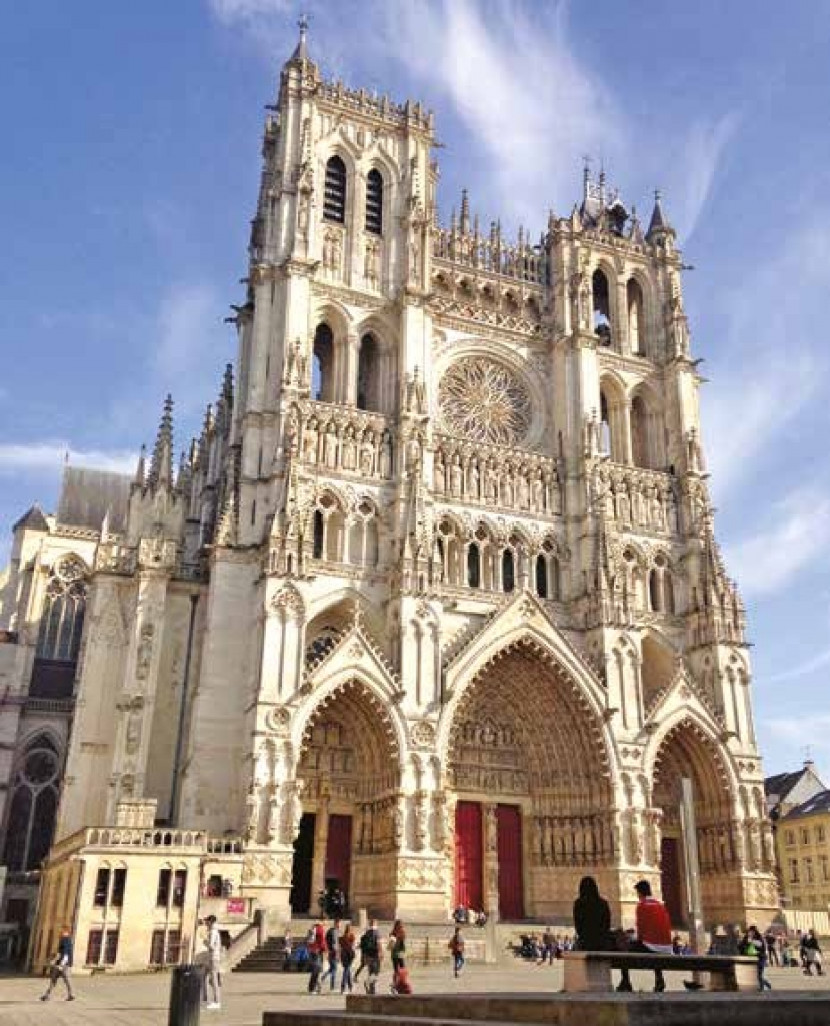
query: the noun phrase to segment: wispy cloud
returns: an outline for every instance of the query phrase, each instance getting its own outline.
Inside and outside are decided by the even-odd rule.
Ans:
[[[767,732],[781,740],[799,746],[803,749],[809,748],[811,756],[819,753],[830,754],[830,715],[812,712],[799,716],[777,716],[763,721],[763,725]]]
[[[718,172],[722,166],[726,149],[734,135],[739,123],[737,112],[730,112],[712,120],[701,120],[691,125],[681,142],[679,159],[674,162],[675,173],[670,176],[673,218],[674,225],[682,242],[686,242],[693,233],[706,206]]]
[[[173,394],[178,406],[186,411],[192,411],[194,405],[200,405],[215,394],[225,362],[232,361],[235,355],[235,346],[232,329],[222,321],[227,308],[214,288],[204,283],[183,283],[173,287],[162,297],[157,316],[157,342],[154,354],[154,369],[160,384]]]
[[[118,450],[74,449],[69,441],[51,439],[7,444],[0,444],[0,474],[23,472],[45,472],[52,474],[68,459],[70,463],[87,467],[127,473],[135,469],[136,459],[136,452]]]
[[[552,15],[514,2],[486,6],[465,0],[438,3],[420,0],[406,4],[391,4],[386,8],[388,38],[410,40],[399,52],[410,73],[440,89],[488,158],[488,178],[493,184],[494,196],[486,197],[511,218],[537,224],[552,203],[565,212],[572,201],[582,154],[591,153],[611,158],[624,146],[625,118],[598,77],[579,61],[568,44],[564,4],[552,7]]]
[[[830,554],[830,497],[811,487],[805,487],[791,494],[775,506],[771,522],[758,531],[728,549],[727,562],[746,596],[757,596],[772,593],[786,585],[798,572],[818,559],[825,565]]]
[[[290,0],[209,0],[210,8],[217,18],[226,23],[230,23],[242,20],[252,21],[279,13],[284,13],[290,11],[294,5]]]

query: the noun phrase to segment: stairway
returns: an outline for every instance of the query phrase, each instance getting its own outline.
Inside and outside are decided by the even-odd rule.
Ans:
[[[269,937],[265,942],[257,947],[242,959],[233,967],[232,972],[278,972],[284,970],[286,961],[284,939],[283,937]],[[300,943],[301,937],[292,938],[293,947]]]

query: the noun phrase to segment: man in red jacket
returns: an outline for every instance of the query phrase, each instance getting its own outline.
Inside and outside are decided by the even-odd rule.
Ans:
[[[323,954],[326,949],[326,942],[325,929],[322,922],[317,921],[307,935],[306,942],[309,958],[310,970],[311,970],[308,982],[308,993],[321,993],[320,979],[323,965]]]
[[[650,952],[672,954],[671,924],[668,912],[664,904],[653,896],[650,883],[646,880],[641,880],[634,886],[639,898],[635,919],[637,939],[629,945],[629,950],[635,952]],[[632,987],[628,970],[623,968],[621,981],[617,988],[618,991],[632,991]],[[665,982],[662,970],[655,969],[655,992],[665,991]]]

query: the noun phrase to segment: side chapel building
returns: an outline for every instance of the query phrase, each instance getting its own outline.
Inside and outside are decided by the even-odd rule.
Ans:
[[[65,921],[75,932],[77,962],[135,968],[177,959],[192,941],[195,919],[229,882],[234,895],[267,909],[273,926],[312,910],[326,882],[341,885],[352,908],[412,920],[444,920],[459,901],[502,918],[567,918],[581,875],[592,873],[622,919],[631,917],[636,879],[650,878],[680,924],[686,903],[677,791],[682,776],[693,781],[706,924],[767,919],[777,904],[774,855],[754,726],[743,606],[717,549],[701,443],[697,374],[683,302],[680,252],[658,195],[648,228],[586,170],[582,202],[566,217],[552,215],[538,244],[520,231],[515,242],[471,216],[466,195],[448,227],[437,222],[434,118],[416,102],[402,105],[322,79],[302,31],[265,124],[261,186],[252,227],[246,301],[234,309],[239,353],[203,426],[174,474],[172,405],[168,400],[151,457],[131,479],[68,468],[57,515],[34,508],[17,524],[0,607],[3,851],[17,916],[35,920],[34,966],[43,966]]]

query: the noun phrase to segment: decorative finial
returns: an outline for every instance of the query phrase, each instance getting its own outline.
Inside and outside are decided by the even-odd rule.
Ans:
[[[466,188],[462,189],[460,221],[460,229],[463,235],[469,232],[469,209],[468,192]]]
[[[298,60],[303,61],[308,60],[307,45],[308,18],[304,13],[297,22],[300,34],[297,46],[292,56],[292,60]]]

